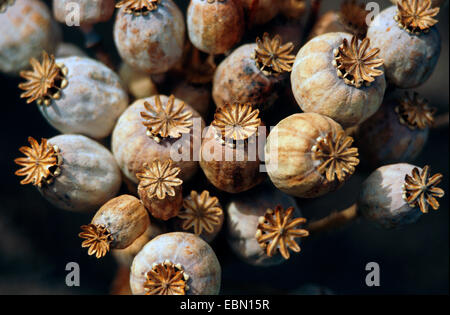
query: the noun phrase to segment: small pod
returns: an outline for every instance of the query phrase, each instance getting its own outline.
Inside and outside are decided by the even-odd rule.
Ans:
[[[276,101],[283,86],[284,81],[286,78],[286,73],[291,71],[295,56],[290,54],[295,46],[291,43],[282,44],[281,37],[277,35],[272,38],[270,38],[268,33],[264,33],[262,40],[257,38],[256,43],[243,45],[238,48],[220,63],[214,75],[212,95],[217,107],[221,107],[229,103],[250,103],[254,108],[265,109],[271,106]]]
[[[429,132],[429,128],[433,125],[435,109],[428,106],[428,102],[415,93],[411,94],[406,92],[402,95],[391,95],[386,97],[381,107],[373,116],[360,125],[356,135],[356,139],[361,153],[361,161],[368,166],[375,168],[383,165],[404,162],[411,162],[421,153],[427,141]]]
[[[264,24],[268,22],[274,18],[279,12],[281,7],[279,2],[287,0],[240,0],[242,5],[246,12],[249,25],[259,25]]]
[[[67,23],[70,12],[74,15],[75,9],[77,13],[77,22],[81,25],[91,25],[108,21],[112,17],[115,6],[115,0],[53,0],[53,12],[55,19],[61,23]]]
[[[275,186],[286,193],[303,198],[313,198],[321,196],[340,187],[354,172],[359,162],[357,148],[351,147],[354,138],[346,136],[341,126],[330,118],[319,114],[311,113],[292,114],[281,121],[270,131],[265,148],[265,161],[269,177]]]
[[[382,68],[376,69],[383,65],[383,60],[378,57],[380,50],[371,46],[369,37],[360,42],[357,37],[346,33],[327,33],[314,38],[304,45],[297,54],[291,74],[291,84],[293,94],[298,104],[304,112],[313,112],[328,116],[346,128],[361,123],[376,112],[381,104],[385,92],[386,84]]]
[[[0,72],[14,76],[18,76],[20,72],[28,67],[30,58],[38,58],[43,49],[53,54],[61,38],[61,31],[58,24],[52,19],[51,14],[45,3],[39,0],[3,0],[0,4],[0,29],[2,34],[0,37]]]
[[[177,63],[182,56],[185,39],[185,24],[182,12],[172,0],[149,1],[131,0],[125,0],[116,4],[120,9],[116,17],[114,28],[114,42],[122,59],[133,68],[147,73],[156,74],[165,73]]]
[[[400,88],[413,88],[421,85],[431,76],[439,58],[441,47],[441,39],[437,28],[434,26],[438,21],[433,18],[439,12],[439,8],[430,8],[431,0],[418,0],[419,5],[411,5],[417,0],[404,0],[397,3],[397,6],[392,6],[379,13],[369,27],[367,35],[371,40],[374,46],[380,48],[380,57],[384,59],[384,63],[386,79],[389,83]],[[421,13],[416,10],[423,10]]]
[[[160,235],[149,242],[136,256],[131,267],[130,285],[133,295],[216,295],[219,293],[221,281],[221,268],[218,260],[213,250],[207,243],[197,236],[190,233],[174,232]]]
[[[439,209],[439,204],[436,198],[440,198],[444,196],[444,191],[440,188],[435,186],[442,180],[443,175],[438,173],[432,176],[430,173],[430,167],[426,166],[422,169],[413,165],[404,163],[382,166],[376,170],[363,182],[357,203],[359,209],[365,218],[380,228],[388,229],[392,229],[400,227],[404,225],[414,223],[423,213],[427,213],[430,206],[435,210]]]
[[[131,68],[128,64],[122,63],[120,66],[118,74],[119,74],[121,81],[126,88],[130,95],[135,99],[139,99],[152,96],[158,94],[157,88],[155,84],[147,73]]]
[[[44,51],[42,65],[35,59],[31,59],[32,71],[22,71],[21,76],[28,81],[20,84],[19,88],[26,91],[21,94],[21,98],[27,98],[27,104],[36,101],[42,114],[51,125],[62,133],[79,133],[95,139],[101,139],[110,135],[118,118],[128,105],[128,97],[121,85],[119,77],[106,66],[95,60],[84,57],[72,57],[55,59]]]
[[[85,239],[82,243],[83,248],[87,247],[89,255],[96,255],[96,258],[102,258],[112,249],[123,249],[129,246],[140,236],[146,231],[150,223],[149,217],[145,208],[139,199],[130,195],[122,195],[112,199],[106,203],[97,211],[90,224],[81,226],[82,232],[78,234],[80,238]]]
[[[48,139],[42,139],[40,144],[33,138],[29,137],[30,147],[21,147],[20,151],[27,156],[14,161],[24,167],[16,172],[18,176],[27,176],[21,181],[21,185],[31,183],[36,186],[44,197],[55,206],[64,210],[79,211],[90,211],[99,207],[117,194],[121,184],[121,176],[120,171],[112,154],[104,147],[95,141],[81,135],[61,135]]]
[[[280,13],[284,15],[286,18],[294,20],[300,20],[301,18],[307,10],[307,1],[303,0],[281,0],[279,6],[280,4]]]
[[[188,105],[173,96],[157,95],[151,97],[137,100],[123,112],[116,125],[112,135],[112,151],[124,175],[135,184],[140,183],[135,173],[142,172],[144,163],[150,163],[156,160],[164,161],[170,158],[175,161],[175,166],[181,169],[180,178],[185,181],[194,175],[198,167],[198,155],[201,143],[201,133],[204,123],[199,114]]]
[[[261,145],[262,139],[265,139],[265,129],[261,128],[262,124],[261,120],[258,116],[260,111],[252,108],[250,104],[242,104],[234,103],[217,109],[211,126],[207,129],[205,138],[203,138],[200,155],[200,166],[208,180],[217,188],[228,193],[237,193],[245,191],[261,183],[265,178],[265,174],[260,171],[261,162],[258,149]]]
[[[191,0],[187,12],[187,26],[189,38],[193,45],[200,50],[211,55],[222,54],[229,50],[240,41],[243,35],[245,26],[244,15],[242,6],[239,0]]]
[[[299,241],[294,238],[309,236],[307,231],[298,227],[307,221],[300,217],[301,213],[293,198],[285,194],[269,184],[266,184],[256,188],[245,195],[240,195],[232,198],[226,208],[227,214],[227,239],[234,253],[246,262],[253,265],[260,266],[270,266],[280,264],[286,261],[290,256],[289,251],[300,252]]]

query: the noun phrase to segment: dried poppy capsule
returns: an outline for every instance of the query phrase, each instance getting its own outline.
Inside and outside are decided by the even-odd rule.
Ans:
[[[104,147],[98,143],[82,135],[61,135],[48,139],[42,139],[40,145],[33,137],[28,137],[31,147],[23,147],[19,149],[26,157],[16,158],[15,162],[24,167],[14,173],[19,176],[26,176],[20,184],[32,184],[37,187],[43,196],[56,207],[67,210],[78,211],[89,211],[97,208],[117,194],[121,184],[121,178],[120,171],[111,153]]]
[[[359,162],[357,148],[351,146],[354,138],[346,136],[341,126],[330,118],[319,114],[311,113],[292,114],[279,122],[271,131],[267,139],[265,150],[266,165],[269,176],[275,186],[286,193],[303,198],[313,198],[323,195],[340,187],[355,171],[355,167]]]
[[[271,39],[267,33],[264,33],[262,40],[258,37],[255,44],[247,44],[240,47],[220,63],[216,71],[213,82],[213,88],[212,95],[217,107],[223,106],[224,104],[236,102],[243,103],[249,103],[256,108],[264,109],[272,105],[278,97],[284,80],[286,78],[283,74],[291,71],[295,56],[290,54],[294,48],[292,43],[282,44],[280,36],[276,35]]]
[[[122,0],[116,6],[120,9],[116,17],[114,28],[114,40],[119,53],[122,59],[133,68],[152,74],[163,73],[167,71],[177,63],[182,56],[185,38],[185,26],[182,12],[172,0],[150,0],[146,1],[136,0]]]
[[[201,194],[194,190],[183,200],[183,208],[178,215],[175,222],[175,226],[177,230],[180,230],[194,233],[209,243],[217,236],[223,225],[224,217],[222,208],[217,197],[211,197],[209,191],[204,190]]]
[[[328,33],[314,38],[301,48],[296,58],[291,75],[292,90],[298,104],[304,112],[313,112],[328,116],[346,128],[361,123],[377,111],[382,101],[385,92],[386,84],[382,68],[376,69],[383,65],[383,60],[377,57],[381,49],[371,47],[369,37],[360,42],[356,36],[344,33]]]
[[[175,165],[181,169],[180,178],[186,180],[193,176],[198,167],[198,153],[200,149],[201,133],[204,123],[199,114],[188,105],[173,96],[157,95],[151,97],[137,100],[123,112],[117,123],[112,135],[112,151],[124,175],[135,184],[139,183],[136,173],[143,172],[143,164],[152,162],[157,159],[163,161],[171,158],[175,161]],[[193,133],[193,129],[198,121],[197,131]]]
[[[212,55],[225,53],[241,40],[244,30],[245,25],[243,9],[239,0],[191,0],[187,12],[187,26],[189,38],[193,45],[201,51]]]
[[[191,104],[194,109],[204,118],[205,118],[208,112],[211,101],[211,93],[210,89],[208,85],[200,84],[195,84],[188,82],[190,81],[183,80],[176,85],[172,91],[172,92],[177,98],[185,101],[186,103]]]
[[[250,104],[240,104],[236,103],[227,105],[218,109],[215,114],[212,124],[208,129],[202,143],[200,158],[200,166],[208,180],[218,189],[231,193],[236,193],[245,191],[261,183],[265,178],[265,174],[260,171],[261,164],[258,147],[261,147],[260,141],[265,138],[265,131],[260,128],[261,124],[261,120],[258,116],[260,111],[252,108]]]
[[[33,71],[21,71],[21,76],[28,81],[19,84],[19,88],[26,91],[21,94],[21,98],[27,98],[27,104],[36,101],[42,114],[50,124],[62,133],[79,133],[97,139],[105,138],[111,134],[117,119],[124,110],[128,104],[128,97],[121,85],[119,77],[111,70],[100,62],[88,58],[72,57],[57,59],[43,51],[43,59],[41,64],[34,57],[30,61]]]
[[[430,167],[426,166],[422,169],[410,164],[402,163],[383,166],[375,171],[363,182],[357,204],[361,212],[366,219],[378,226],[382,228],[389,229],[397,228],[403,225],[415,222],[423,213],[427,213],[430,206],[435,210],[439,209],[439,204],[436,198],[440,198],[444,196],[444,191],[437,186],[444,176],[440,173],[431,176],[430,171]]]
[[[290,251],[296,252],[300,252],[299,242],[298,238],[308,236],[309,232],[301,228],[301,225],[307,221],[301,217],[300,209],[298,208],[294,199],[269,185],[263,185],[244,195],[238,195],[232,198],[226,209],[228,218],[227,223],[228,234],[227,239],[234,253],[246,262],[253,265],[266,266],[276,265],[285,262],[290,256]]]
[[[268,22],[274,18],[278,13],[280,9],[280,0],[240,0],[242,5],[246,12],[248,21],[248,24],[253,25],[257,25],[264,24]],[[286,0],[282,0],[283,2]]]
[[[428,102],[422,98],[416,93],[411,94],[406,92],[400,96],[398,95],[387,97],[378,111],[371,117],[360,125],[356,138],[362,156],[361,160],[373,167],[401,162],[409,162],[414,160],[420,153],[425,145],[428,138],[429,131],[429,127],[433,125],[435,109],[428,106]]]
[[[340,11],[329,11],[322,15],[315,24],[309,37],[312,38],[326,33],[337,32],[347,32],[357,36],[358,38],[363,39],[367,32],[368,25],[366,21],[367,14],[370,12],[365,10],[365,4],[356,0],[346,0],[341,3]]]
[[[441,46],[441,41],[439,33],[437,29],[434,25],[438,22],[434,17],[438,14],[440,8],[431,8],[431,0],[402,0],[397,3],[397,6],[392,6],[384,10],[375,17],[368,30],[367,36],[371,38],[373,45],[380,48],[380,57],[384,59],[384,63],[386,78],[389,83],[401,88],[411,88],[416,87],[424,83],[431,75],[437,63],[440,54]]]
[[[136,295],[214,295],[219,294],[221,279],[221,268],[218,260],[212,248],[204,241],[194,234],[181,232],[174,232],[160,235],[155,238],[145,245],[143,249],[136,255],[131,268],[130,283],[132,293]]]
[[[295,19],[299,19],[306,11],[307,5],[305,0],[281,0],[280,7],[280,12],[285,16],[288,18]]]
[[[138,198],[128,195],[122,195],[112,199],[106,203],[97,211],[90,224],[81,226],[82,232],[78,234],[80,238],[85,239],[82,243],[82,248],[88,248],[88,255],[94,255],[98,258],[102,258],[112,249],[123,249],[129,246],[140,236],[146,231],[150,223],[149,217],[145,208]]]
[[[135,240],[132,244],[127,247],[123,249],[112,249],[111,252],[114,257],[119,264],[125,267],[128,267],[128,273],[134,258],[141,249],[151,240],[157,236],[164,233],[166,229],[163,225],[156,223],[152,221],[148,226],[145,232]],[[128,286],[129,284],[129,278],[128,280]]]
[[[123,84],[134,99],[138,99],[152,96],[158,94],[157,88],[155,84],[147,73],[131,68],[128,64],[122,63],[119,69],[118,73],[121,79]]]
[[[182,191],[182,180],[177,177],[180,172],[180,168],[173,166],[173,161],[169,159],[163,162],[156,160],[150,164],[144,163],[142,172],[135,173],[139,180],[138,193],[144,205],[151,214],[154,217],[165,221],[173,217],[177,216],[183,202]]]
[[[90,25],[102,22],[108,21],[112,17],[114,10],[115,4],[115,0],[53,0],[53,13],[56,20],[62,23],[66,23],[69,13],[73,13],[74,8],[76,8],[77,16],[77,21],[79,21],[80,25]]]
[[[20,71],[26,69],[29,65],[30,58],[38,58],[43,49],[53,54],[62,34],[58,24],[52,20],[51,15],[46,5],[41,0],[9,0],[0,2],[0,27],[2,35],[0,38],[0,72],[15,76],[18,76]]]

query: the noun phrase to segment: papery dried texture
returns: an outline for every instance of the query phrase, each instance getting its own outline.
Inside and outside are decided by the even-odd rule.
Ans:
[[[287,0],[239,0],[244,9],[245,9],[247,18],[247,22],[250,26],[255,25],[259,25],[264,24],[268,22],[274,18],[279,12],[281,7],[281,3]]]
[[[116,195],[121,185],[121,174],[116,162],[110,151],[97,142],[81,135],[61,135],[48,139],[48,144],[58,147],[62,160],[60,167],[60,174],[56,177],[50,185],[44,185],[39,189],[42,195],[51,203],[56,207],[66,210],[85,212],[94,210]]]
[[[400,101],[399,105],[394,108],[399,117],[399,122],[407,126],[411,129],[425,129],[432,126],[434,122],[434,114],[437,109],[429,107],[428,102],[423,98],[418,95],[418,93],[414,92],[411,97],[407,92],[405,95]]]
[[[422,129],[410,126],[409,124],[403,123],[404,119],[399,113],[404,112],[397,109],[405,102],[409,103],[408,99],[405,99],[405,94],[386,95],[381,108],[371,117],[361,124],[356,134],[356,139],[361,155],[361,162],[367,166],[374,168],[384,165],[402,162],[412,162],[421,153],[427,141],[429,133],[429,125]]]
[[[443,189],[436,187],[443,179],[443,175],[439,173],[432,175],[430,173],[430,165],[425,165],[421,172],[417,167],[413,169],[411,174],[405,175],[405,182],[402,188],[403,190],[403,199],[412,207],[418,207],[422,213],[427,213],[430,207],[434,210],[439,209],[439,204],[436,198],[442,198],[445,193]]]
[[[147,272],[146,275],[147,279],[144,285],[145,295],[186,295],[186,291],[190,289],[187,283],[189,276],[188,274],[184,272],[183,267],[179,264],[176,265],[169,260],[165,260],[164,262],[152,265],[152,269]]]
[[[132,263],[130,282],[132,293],[136,295],[142,295],[147,293],[150,288],[146,289],[147,279],[147,273],[152,270],[153,265],[163,264],[166,260],[170,263],[178,266],[188,275],[187,284],[189,288],[185,290],[185,294],[190,295],[197,295],[218,294],[220,289],[221,275],[221,267],[213,250],[207,243],[197,236],[190,233],[174,232],[160,235],[149,242],[137,255]]]
[[[439,7],[431,8],[432,3],[431,0],[401,0],[397,2],[397,14],[394,19],[398,22],[398,26],[402,27],[404,29],[408,32],[418,35],[428,32],[431,27],[435,25],[439,21],[434,18],[439,12]]]
[[[7,7],[7,10],[1,13],[0,26],[2,33],[0,40],[0,72],[14,76],[18,76],[20,71],[26,69],[29,65],[30,58],[40,58],[43,49],[51,54],[54,53],[55,49],[61,38],[61,30],[55,21],[53,21],[50,13],[47,7],[42,1],[36,0],[20,0],[13,3]]]
[[[291,75],[291,81],[292,91],[298,104],[304,112],[313,112],[328,116],[346,128],[361,123],[377,111],[382,101],[386,87],[384,75],[376,76],[369,86],[362,85],[360,88],[347,84],[345,80],[337,75],[336,67],[332,64],[335,58],[334,51],[343,43],[344,39],[350,42],[352,37],[349,33],[328,33],[315,37],[301,48],[296,57]],[[371,42],[369,49],[377,46]]]
[[[182,185],[183,181],[179,178],[180,168],[173,166],[173,161],[169,159],[162,162],[158,160],[153,161],[151,164],[144,163],[142,172],[137,172],[136,175],[139,180],[138,193],[144,205],[154,218],[166,220],[176,216],[181,208],[183,200],[182,193]]]
[[[404,198],[404,192],[405,176],[411,174],[416,167],[422,173],[422,169],[410,164],[402,163],[382,166],[376,170],[363,182],[357,203],[360,211],[366,219],[373,223],[377,226],[386,229],[391,229],[398,228],[404,225],[414,223],[423,214],[418,206],[411,207]],[[443,192],[438,188],[432,188],[440,197]]]
[[[53,0],[53,12],[55,19],[61,23],[67,23],[68,17],[69,17],[68,12],[74,12],[74,7],[77,11],[77,22],[79,18],[80,25],[90,25],[102,22],[106,22],[112,17],[114,10],[115,4],[115,0]]]
[[[235,103],[224,108],[219,108],[216,113],[212,126],[209,127],[203,140],[200,155],[200,165],[205,175],[212,184],[219,189],[231,193],[236,193],[245,191],[257,185],[263,181],[265,177],[264,173],[260,171],[260,166],[261,162],[258,149],[266,136],[264,128],[257,128],[262,124],[258,116],[258,110],[251,109],[248,104],[244,105]],[[225,112],[230,119],[234,115],[234,121],[230,121],[228,126],[224,114]],[[230,116],[230,111],[235,113]],[[239,116],[244,120],[240,121]]]
[[[156,9],[145,15],[136,16],[125,12],[125,7],[120,8],[117,14],[114,27],[114,40],[119,53],[122,59],[133,68],[147,73],[156,74],[165,73],[179,61],[182,55],[185,39],[185,26],[182,12],[172,0],[161,0]]]
[[[132,14],[136,16],[145,15],[146,15],[150,12],[156,9],[161,1],[162,0],[120,0],[116,5],[117,8],[124,8],[124,12],[128,14]]]
[[[267,247],[263,248],[257,240],[263,235],[262,231],[258,233],[258,226],[260,226],[260,218],[263,217],[268,209],[275,209],[278,204],[285,209],[293,207],[292,218],[296,224],[301,215],[300,210],[296,203],[295,199],[282,192],[268,183],[266,183],[258,187],[241,196],[232,197],[226,208],[227,214],[227,240],[235,254],[244,261],[250,264],[258,266],[270,266],[280,264],[287,261],[274,246],[273,251],[271,256],[267,255]],[[294,248],[300,245],[301,239],[297,238],[293,241],[296,245],[289,243]],[[273,229],[274,234],[272,236],[276,237],[277,232]],[[307,234],[302,232],[302,236]]]
[[[192,108],[196,110],[203,118],[206,118],[211,102],[211,90],[208,85],[198,84],[192,84],[185,80],[178,83],[172,91],[175,97],[184,101],[188,104],[191,104]]]
[[[15,172],[15,175],[26,177],[19,182],[23,185],[30,183],[40,188],[44,185],[52,183],[54,177],[58,176],[61,170],[59,168],[62,162],[62,158],[59,152],[59,148],[48,144],[47,139],[43,138],[42,137],[40,145],[34,138],[30,137],[27,139],[32,147],[23,146],[18,150],[27,156],[14,159],[15,163],[23,167]]]
[[[274,76],[262,71],[254,58],[257,44],[246,44],[236,49],[220,63],[214,76],[212,94],[215,103],[218,108],[228,103],[251,103],[253,107],[261,109],[266,109],[272,105],[278,98],[284,83],[285,75],[280,75]]]
[[[281,4],[280,11],[282,14],[288,18],[293,19],[299,19],[303,16],[307,9],[307,1],[303,0],[281,0]]]
[[[102,258],[112,249],[123,249],[129,246],[140,236],[146,231],[150,223],[149,217],[146,210],[140,200],[130,195],[122,195],[108,201],[97,211],[90,224],[81,226],[82,231],[79,235],[80,238],[85,239],[82,243],[82,247],[88,247],[88,255],[96,254],[96,258]]]
[[[207,242],[211,242],[222,228],[224,217],[223,211],[217,197],[211,196],[209,191],[204,190],[201,194],[194,190],[183,200],[183,208],[180,212],[176,220],[176,225],[180,230],[193,233],[199,236]]]
[[[121,85],[119,77],[105,65],[95,60],[89,58],[76,56],[67,58],[55,59],[56,64],[62,65],[67,68],[67,75],[64,77],[67,81],[67,85],[64,89],[60,90],[61,97],[58,99],[53,99],[48,106],[39,106],[39,110],[45,118],[51,125],[62,133],[77,133],[85,135],[95,139],[101,139],[110,135],[118,118],[128,105],[128,97]]]
[[[193,127],[190,128],[190,133],[179,139],[175,139],[171,138],[161,139],[159,143],[147,135],[147,128],[143,123],[143,119],[140,114],[146,110],[143,102],[147,102],[155,106],[155,96],[138,100],[126,109],[119,119],[113,132],[112,139],[112,151],[124,175],[135,184],[140,183],[135,173],[144,171],[142,167],[144,163],[150,163],[157,159],[162,161],[171,158],[171,154],[175,154],[180,156],[181,160],[174,164],[181,169],[180,178],[185,181],[192,177],[197,170],[198,164],[198,157],[201,141],[201,133],[204,123],[199,114],[186,103],[184,111],[192,113],[192,117]],[[169,98],[163,95],[159,95],[162,104],[166,104]],[[179,106],[183,101],[175,99],[175,106]],[[199,130],[194,133],[193,129],[198,121]]]
[[[132,69],[127,63],[121,63],[118,73],[122,81],[123,85],[128,91],[134,99],[138,99],[152,96],[158,94],[156,85],[148,74],[139,70]]]
[[[312,113],[303,113],[301,114],[294,114],[280,121],[270,132],[265,148],[265,159],[268,174],[275,186],[286,193],[303,198],[312,198],[321,196],[340,187],[350,176],[354,172],[355,166],[359,163],[357,149],[350,147],[352,139],[343,135],[343,129],[338,123],[323,115]]]
[[[276,35],[271,39],[268,33],[263,33],[262,41],[258,36],[256,40],[257,47],[255,50],[254,57],[260,68],[264,73],[264,71],[269,75],[274,75],[286,72],[290,72],[295,59],[295,55],[291,54],[294,48],[293,43],[289,42],[282,44],[281,36]]]
[[[369,27],[367,35],[371,40],[371,45],[380,49],[380,56],[384,61],[384,67],[387,82],[400,88],[413,88],[421,85],[430,77],[437,63],[440,54],[441,46],[441,39],[437,28],[434,26],[429,29],[429,32],[418,35],[412,34],[397,25],[397,23],[394,19],[397,13],[397,7],[393,6],[384,10],[377,15]]]
[[[189,39],[195,47],[204,52],[210,54],[222,54],[229,50],[240,41],[243,35],[245,25],[243,9],[239,0],[210,1],[200,0],[191,0],[187,12],[187,26]],[[220,23],[218,23],[217,17],[220,17]]]

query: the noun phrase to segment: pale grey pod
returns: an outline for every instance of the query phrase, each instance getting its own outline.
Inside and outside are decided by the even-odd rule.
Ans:
[[[84,25],[95,24],[100,22],[104,22],[108,20],[112,17],[115,7],[115,0],[53,0],[53,13],[56,20],[62,23],[66,23],[68,18],[70,18],[69,14],[76,10],[80,13],[78,16],[80,25]]]
[[[46,119],[51,125],[62,133],[77,133],[85,135],[95,139],[101,139],[110,135],[118,118],[128,105],[128,96],[121,85],[120,79],[113,71],[103,64],[93,59],[80,57],[74,57],[56,59],[56,64],[61,63],[67,68],[68,72],[66,78],[68,85],[61,90],[61,97],[58,99],[53,99],[49,106],[39,106],[40,111]]]
[[[62,163],[60,167],[60,174],[56,176],[51,184],[43,186],[40,191],[45,198],[56,207],[67,210],[76,211],[90,211],[98,208],[117,194],[121,184],[121,176],[120,171],[113,156],[105,147],[93,140],[81,135],[71,135],[67,134],[54,137],[48,140],[49,144],[58,146],[62,159]]]
[[[380,49],[380,58],[384,59],[384,64],[386,79],[389,83],[401,88],[411,88],[419,86],[429,78],[433,71],[439,58],[441,47],[441,40],[437,28],[433,26],[428,33],[423,33],[419,35],[411,34],[397,25],[397,23],[394,18],[397,12],[397,6],[391,6],[377,15],[371,24],[368,29],[367,36],[371,41],[371,45]]]
[[[58,24],[52,19],[50,11],[42,1],[38,0],[17,0],[11,5],[6,5],[6,11],[0,13],[0,72],[15,76],[18,76],[20,71],[26,69],[29,65],[29,59],[32,58],[40,59],[43,50],[47,51],[50,55],[54,52],[61,37],[61,31]]]
[[[185,293],[189,295],[215,295],[219,293],[221,281],[221,268],[218,260],[212,248],[203,240],[194,234],[181,232],[174,232],[159,235],[145,245],[143,249],[136,255],[131,266],[130,283],[131,290],[134,295],[141,295],[146,293],[144,286],[147,272],[151,270],[154,263],[157,264],[163,263],[167,260],[174,264],[180,264],[185,273],[189,276],[186,284],[190,287]]]

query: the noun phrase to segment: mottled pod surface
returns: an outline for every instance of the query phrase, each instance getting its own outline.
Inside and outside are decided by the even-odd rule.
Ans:
[[[77,10],[80,24],[85,25],[95,24],[100,22],[104,22],[108,20],[112,17],[115,7],[115,0],[53,0],[53,13],[56,20],[62,23],[66,23],[69,14]]]
[[[403,192],[402,187],[405,180],[405,175],[410,175],[415,167],[414,165],[403,163],[386,165],[379,168],[370,175],[362,184],[358,201],[358,205],[359,209],[365,218],[379,227],[387,229],[392,229],[402,225],[415,222],[422,214],[418,207],[411,207],[403,198]]]
[[[131,13],[126,13],[124,7],[120,8],[117,14],[114,29],[114,40],[119,53],[122,59],[133,68],[152,74],[157,74],[166,72],[178,62],[182,55],[185,39],[185,24],[182,12],[172,0],[161,0],[158,4],[156,9],[145,15],[136,16]]]
[[[274,209],[278,204],[286,208],[295,207],[294,217],[300,217],[301,213],[299,208],[296,203],[295,199],[277,189],[270,184],[264,184],[250,191],[244,196],[232,197],[226,208],[227,214],[227,240],[235,254],[247,263],[258,266],[266,266],[277,265],[283,262],[284,258],[278,253],[270,258],[266,253],[257,240],[255,235],[259,224],[258,220],[266,213],[267,209]]]
[[[200,119],[199,129],[194,134],[192,126],[190,133],[179,138],[168,138],[162,139],[159,143],[151,137],[147,135],[147,127],[143,125],[143,119],[140,113],[146,111],[144,101],[155,105],[155,96],[142,99],[136,101],[125,110],[119,119],[112,134],[112,151],[116,160],[124,175],[135,184],[140,183],[135,173],[143,171],[143,163],[150,163],[157,159],[162,161],[171,158],[175,161],[174,165],[181,168],[180,179],[187,180],[192,177],[198,168],[198,155],[201,145],[201,133],[204,123],[199,114],[187,104],[182,112],[190,111],[195,125],[195,117]],[[159,95],[160,99],[163,104],[167,103],[168,97],[164,95]],[[183,102],[175,98],[175,107]]]
[[[237,102],[242,103],[251,103],[254,108],[264,109],[272,105],[277,99],[282,88],[283,75],[276,76],[272,75],[267,75],[261,71],[253,57],[258,44],[246,44],[238,48],[220,63],[214,75],[212,95],[215,103],[217,107],[222,107],[224,104]]]
[[[152,270],[152,264],[162,264],[167,260],[174,264],[179,264],[184,272],[189,277],[187,281],[188,288],[185,293],[188,295],[215,295],[219,293],[221,281],[221,268],[218,260],[212,248],[203,240],[194,234],[181,232],[174,232],[160,235],[151,240],[136,256],[131,267],[130,284],[132,293],[136,295],[141,295],[146,293],[145,285],[147,280],[146,274]]]
[[[440,54],[441,46],[441,39],[437,28],[434,26],[430,28],[428,33],[424,33],[417,35],[409,33],[402,28],[398,26],[394,18],[397,13],[397,6],[392,6],[379,13],[369,27],[367,35],[371,40],[372,46],[380,48],[380,57],[384,59],[384,64],[386,79],[389,83],[401,88],[411,88],[419,86],[429,78],[433,71],[437,63]]]
[[[104,147],[95,141],[81,135],[68,135],[60,135],[49,139],[48,142],[59,147],[62,158],[61,173],[55,179],[53,183],[47,186],[43,186],[40,191],[47,200],[57,207],[62,209],[76,211],[90,211],[99,207],[117,194],[121,184],[121,176],[120,171],[112,154]]]
[[[294,96],[301,109],[305,112],[313,112],[328,116],[339,123],[345,128],[358,124],[362,122],[376,112],[382,102],[386,86],[384,75],[378,76],[375,79],[368,87],[364,85],[358,88],[352,85],[346,84],[344,80],[338,76],[335,66],[332,63],[335,57],[333,51],[341,45],[344,39],[350,42],[352,35],[345,33],[327,33],[316,37],[311,40],[301,48],[296,57],[291,75],[291,83]],[[377,47],[372,42],[370,47]]]
[[[0,71],[14,76],[18,75],[20,71],[28,67],[30,58],[39,58],[43,50],[53,54],[61,36],[61,32],[56,22],[52,19],[50,11],[42,1],[38,0],[17,0],[11,5],[6,7],[6,11],[0,14]]]
[[[206,53],[213,54],[221,54],[227,51],[240,41],[243,35],[245,26],[244,15],[242,6],[239,0],[210,1],[206,0],[191,0],[187,13],[187,26],[189,38],[193,45],[198,49]]]

